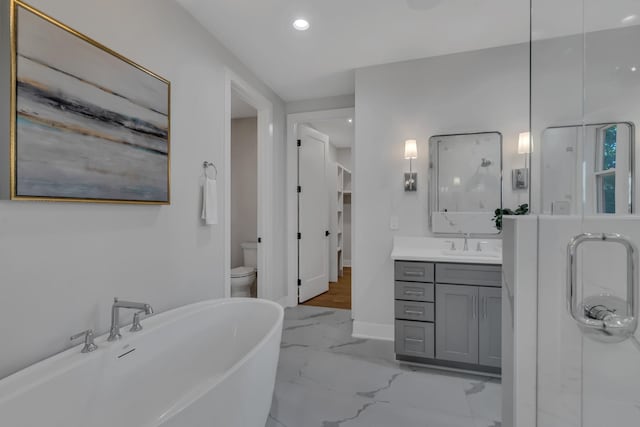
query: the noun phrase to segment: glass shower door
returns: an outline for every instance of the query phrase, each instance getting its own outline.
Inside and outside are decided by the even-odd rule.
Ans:
[[[640,426],[640,333],[637,329],[638,284],[637,249],[640,244],[637,129],[640,124],[640,2],[633,0],[532,0],[531,40],[531,169],[532,177],[531,198],[532,212],[540,215],[538,226],[538,264],[537,427]]]

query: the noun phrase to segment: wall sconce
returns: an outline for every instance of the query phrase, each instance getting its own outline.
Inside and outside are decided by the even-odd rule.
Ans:
[[[512,186],[514,190],[520,190],[527,189],[529,185],[529,169],[527,166],[527,160],[528,156],[532,150],[530,136],[530,132],[523,132],[519,134],[518,147],[518,154],[525,154],[525,166],[526,167],[512,170]]]
[[[417,158],[417,141],[414,139],[410,139],[405,141],[405,149],[404,158],[410,161],[410,173],[404,173],[404,188],[405,192],[413,191],[417,191],[417,173],[412,171],[412,160]]]

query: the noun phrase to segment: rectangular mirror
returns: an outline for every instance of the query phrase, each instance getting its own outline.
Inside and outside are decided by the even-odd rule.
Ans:
[[[559,215],[582,214],[588,215],[601,214],[629,214],[633,212],[633,151],[634,127],[632,123],[621,122],[572,126],[550,127],[543,132],[541,142],[541,154],[542,168],[541,179],[542,213]]]
[[[432,136],[429,141],[430,176],[429,207],[430,226],[433,233],[454,233],[497,234],[499,231],[492,220],[496,209],[501,208],[502,202],[502,135],[498,132],[476,133]]]

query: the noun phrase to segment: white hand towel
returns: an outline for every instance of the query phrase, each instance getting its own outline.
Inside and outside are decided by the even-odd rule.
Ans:
[[[215,179],[205,178],[202,188],[203,190],[203,195],[202,218],[207,225],[213,225],[218,223],[218,217],[217,212],[218,208],[217,195],[217,183]]]

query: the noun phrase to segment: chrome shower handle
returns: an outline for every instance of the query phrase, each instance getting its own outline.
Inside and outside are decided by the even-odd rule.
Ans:
[[[570,315],[584,330],[595,333],[606,341],[621,341],[625,340],[634,334],[638,325],[638,250],[634,243],[627,237],[619,234],[605,233],[584,233],[574,237],[569,243],[567,249],[567,308]],[[578,268],[577,263],[578,249],[584,242],[608,242],[621,244],[626,250],[627,282],[627,296],[625,301],[613,296],[603,295],[588,297],[579,303],[577,292],[577,278]],[[606,315],[592,316],[595,305],[601,307],[598,313],[606,312]],[[626,316],[615,314],[620,309],[626,310]]]

